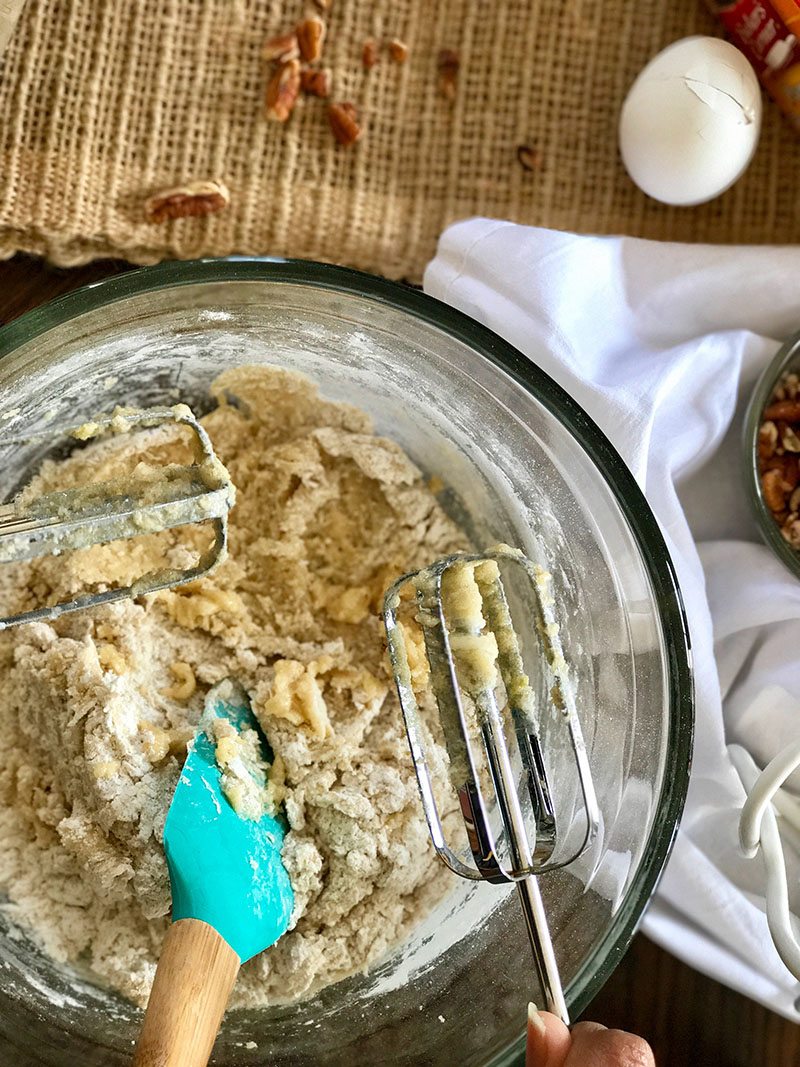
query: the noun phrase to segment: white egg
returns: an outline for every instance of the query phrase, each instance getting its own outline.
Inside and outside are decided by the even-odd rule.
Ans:
[[[695,36],[675,42],[649,61],[632,86],[621,110],[619,136],[622,159],[631,178],[648,195],[667,204],[686,206],[702,203],[722,193],[736,181],[748,166],[756,147],[761,123],[761,92],[756,74],[743,54],[731,44],[718,38]]]

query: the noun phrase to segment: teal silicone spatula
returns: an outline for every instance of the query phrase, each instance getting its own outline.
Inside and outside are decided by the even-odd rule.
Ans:
[[[258,731],[265,760],[272,756],[257,724],[243,689],[228,681],[210,691],[201,727],[192,743],[167,816],[163,839],[173,894],[172,924],[165,938],[141,1034],[133,1059],[134,1067],[204,1067],[208,1062],[240,965],[275,942],[287,930],[293,906],[292,884],[280,858],[285,828],[268,813],[257,819],[240,817],[222,791],[222,774],[217,762],[210,724],[215,716],[226,719],[239,731],[250,729]]]

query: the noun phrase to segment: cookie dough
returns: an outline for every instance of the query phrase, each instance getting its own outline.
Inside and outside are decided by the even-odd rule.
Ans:
[[[54,958],[86,971],[141,1004],[146,1000],[169,915],[170,897],[161,837],[171,796],[209,688],[229,676],[243,684],[277,758],[270,774],[291,825],[283,854],[297,896],[292,930],[243,969],[232,1003],[244,1007],[291,1000],[367,967],[401,941],[452,885],[452,875],[436,863],[424,821],[401,717],[385,659],[380,609],[384,590],[395,576],[467,546],[416,468],[396,444],[376,436],[367,415],[351,406],[325,401],[306,378],[275,368],[243,367],[223,373],[212,389],[218,405],[202,420],[237,489],[228,559],[213,575],[190,586],[0,634],[0,726],[5,746],[0,774],[0,883],[6,911]],[[0,568],[0,592],[16,611],[52,602],[105,582],[127,582],[163,564],[183,566],[206,545],[202,529],[144,534],[132,541]],[[40,473],[37,489],[62,488],[121,475],[143,456],[123,437],[97,443]],[[147,463],[189,462],[188,450],[171,427],[148,430]],[[448,780],[443,746],[436,740],[431,756],[438,787]]]

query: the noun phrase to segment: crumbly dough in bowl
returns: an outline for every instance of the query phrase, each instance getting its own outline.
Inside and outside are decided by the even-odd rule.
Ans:
[[[370,965],[406,936],[450,887],[452,876],[436,863],[423,816],[397,701],[388,675],[379,611],[384,590],[394,576],[467,546],[416,468],[397,445],[374,435],[368,416],[351,406],[323,401],[311,381],[291,372],[261,366],[230,369],[213,386],[219,405],[202,420],[237,487],[229,558],[210,578],[173,591],[0,634],[0,726],[5,744],[0,776],[0,884],[10,916],[56,959],[84,969],[138,1002],[147,1000],[171,901],[160,835],[188,741],[195,731],[208,687],[229,676],[244,684],[280,764],[289,826],[284,856],[296,893],[295,925],[274,947],[244,967],[233,996],[235,1006],[258,1006],[297,998]],[[97,580],[129,582],[154,566],[186,564],[188,531],[171,532],[0,569],[0,591],[17,610],[72,595]],[[97,444],[41,471],[40,488],[64,487],[117,474],[133,461],[125,437]],[[189,461],[171,428],[149,431],[146,461]],[[436,782],[446,791],[446,756],[436,740],[432,745]]]

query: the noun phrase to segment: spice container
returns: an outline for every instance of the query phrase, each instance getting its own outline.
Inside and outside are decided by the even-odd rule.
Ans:
[[[759,379],[746,413],[744,434],[745,466],[748,493],[761,534],[766,542],[794,574],[800,577],[800,420],[796,417],[800,412],[800,332],[784,344]]]
[[[796,0],[708,0],[711,10],[723,23],[731,39],[750,61],[763,85],[796,129],[800,132],[800,43],[797,36],[800,31],[800,6]]]

